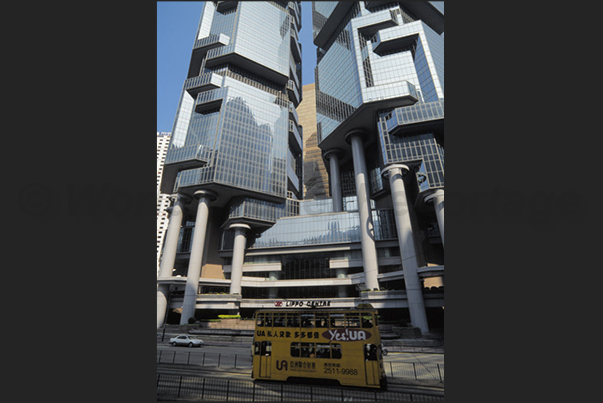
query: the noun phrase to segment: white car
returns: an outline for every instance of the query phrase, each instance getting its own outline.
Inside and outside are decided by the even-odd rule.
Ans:
[[[188,335],[178,335],[178,336],[171,338],[170,339],[170,344],[172,344],[172,346],[181,345],[186,345],[189,347],[194,347],[192,346],[200,347],[204,344],[203,340],[200,339],[196,337]]]

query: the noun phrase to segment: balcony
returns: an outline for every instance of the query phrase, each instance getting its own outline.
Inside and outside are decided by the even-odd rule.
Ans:
[[[382,85],[362,89],[363,102],[367,103],[391,99],[396,99],[399,106],[404,106],[411,105],[417,102],[419,98],[415,88],[413,84],[407,81],[400,81],[396,82],[392,82]]]
[[[209,73],[199,76],[190,78],[186,80],[185,79],[184,88],[191,96],[196,97],[200,92],[210,90],[216,89],[221,87],[222,80],[222,76],[214,73]]]
[[[230,43],[230,39],[227,35],[221,34],[213,34],[206,37],[202,38],[196,40],[193,46],[193,49],[187,77],[190,78],[198,75],[204,57],[210,50],[228,45]]]
[[[297,32],[293,29],[290,30],[291,48],[293,56],[296,61],[301,62],[302,58],[302,54],[301,45],[298,39]]]
[[[230,9],[235,8],[236,8],[238,1],[217,1],[217,11],[222,13],[223,12]]]
[[[297,107],[301,101],[301,97],[296,85],[294,81],[293,80],[289,80],[286,87],[288,91],[289,98],[293,103],[295,107]]]
[[[200,113],[209,112],[207,111],[218,109],[220,108],[223,101],[227,94],[228,88],[221,88],[212,90],[199,93],[196,99],[194,108],[195,112]]]
[[[389,28],[399,25],[396,19],[389,10],[384,10],[378,12],[372,13],[362,17],[357,18],[354,22],[354,27],[363,34],[370,36],[382,29]]]
[[[290,103],[289,106],[289,115],[293,120],[293,122],[297,125],[299,125],[299,119],[294,105],[292,104],[294,103]]]
[[[236,52],[234,43],[230,43],[229,45],[211,49],[207,53],[205,60],[205,67],[210,68],[218,66],[223,64],[230,63],[242,69],[274,82],[274,83],[285,86],[289,78],[288,72],[280,72],[275,70],[245,56]]]
[[[293,185],[295,193],[299,193],[300,189],[300,180],[295,171],[295,167],[296,161],[294,156],[292,155],[290,150],[288,150],[287,155],[287,171],[288,181]]]
[[[289,144],[294,146],[293,148],[298,151],[302,152],[302,136],[299,130],[297,125],[290,119],[289,122]]]
[[[301,82],[299,76],[298,78],[297,70],[297,66],[298,62],[295,61],[292,56],[290,56],[289,61],[290,74],[290,78],[293,79],[298,88],[301,88]]]
[[[294,16],[295,22],[297,25],[298,29],[301,29],[302,20],[301,19],[301,11],[300,7],[297,3],[296,1],[291,1],[289,2],[288,3],[288,7],[292,16]]]
[[[405,8],[411,13],[416,16],[416,18],[423,21],[435,31],[439,36],[444,30],[444,15],[437,9],[427,1],[413,1],[404,3]],[[365,1],[365,7],[369,10],[388,3],[387,1]]]
[[[409,48],[415,43],[418,37],[417,33],[406,35],[402,35],[396,32],[378,32],[376,36],[376,41],[373,42],[373,52],[374,52],[380,55],[395,49],[399,50]],[[392,31],[398,31],[397,29]]]
[[[387,129],[390,134],[398,135],[402,135],[420,128],[427,128],[443,126],[444,116],[444,99],[433,102],[416,104],[411,106],[397,108],[393,111],[391,116],[386,122]]]

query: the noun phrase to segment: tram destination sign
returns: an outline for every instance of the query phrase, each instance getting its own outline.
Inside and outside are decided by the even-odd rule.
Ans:
[[[327,300],[290,300],[288,301],[278,300],[274,302],[274,307],[313,307],[311,308],[318,307],[330,307],[331,301]]]

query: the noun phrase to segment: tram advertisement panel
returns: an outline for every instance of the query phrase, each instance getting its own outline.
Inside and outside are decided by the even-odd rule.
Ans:
[[[323,379],[334,379],[343,385],[378,387],[383,386],[385,375],[382,364],[381,343],[376,310],[323,310],[312,311],[296,309],[298,310],[274,311],[269,310],[256,312],[256,327],[254,335],[255,350],[252,377],[267,378],[275,380],[286,380],[291,377],[301,377]],[[263,343],[270,343],[270,349],[263,349]],[[271,371],[266,366],[272,366]]]

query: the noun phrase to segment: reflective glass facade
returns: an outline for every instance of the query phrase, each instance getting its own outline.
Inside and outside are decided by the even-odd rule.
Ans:
[[[432,102],[444,98],[444,55],[443,38],[418,16],[412,13],[405,2],[354,2],[345,15],[337,16],[335,2],[316,2],[312,13],[318,20],[314,23],[315,37],[330,23],[338,25],[329,38],[318,50],[318,62],[315,74],[316,78],[317,120],[319,142],[325,139],[360,107],[366,104],[406,98],[410,102]]]
[[[299,5],[279,2],[206,2],[193,49],[188,78],[185,83],[175,121],[172,140],[166,160],[167,169],[163,179],[163,191],[167,193],[182,191],[191,193],[210,184],[214,191],[224,187],[228,194],[236,194],[236,190],[244,191],[260,200],[286,200],[288,190],[301,198],[301,144],[289,144],[289,131],[301,132],[291,113],[301,100],[300,76],[301,60],[297,38],[299,27]],[[266,217],[273,214],[267,209]]]
[[[301,52],[297,37],[300,26],[299,2],[206,2],[196,38],[167,157],[164,192],[192,194],[197,190],[212,190],[218,198],[209,202],[208,248],[203,257],[204,273],[210,264],[224,268],[214,277],[200,277],[200,287],[219,287],[242,298],[236,307],[265,306],[267,300],[287,298],[327,298],[352,307],[362,295],[359,290],[380,287],[404,291],[408,252],[398,241],[400,207],[391,195],[391,182],[381,174],[391,164],[406,164],[409,170],[402,181],[406,194],[406,218],[412,225],[418,267],[443,266],[443,246],[434,209],[423,202],[426,196],[444,187],[444,132],[443,15],[436,9],[414,4],[422,2],[313,2],[313,37],[318,48],[315,74],[316,128],[302,128],[296,109],[301,101]],[[191,208],[181,226],[177,248],[181,261],[176,263],[176,273],[187,276],[188,255],[194,242],[196,208]],[[354,155],[345,134],[361,132],[368,195],[356,189],[358,146]],[[320,170],[331,175],[334,168],[339,168],[340,205],[334,205],[332,184],[317,186]],[[392,317],[399,317],[399,299],[389,304],[385,296],[382,307],[391,308]],[[311,136],[316,151],[303,160],[304,146]],[[336,151],[338,166],[333,167],[322,156],[329,151]],[[366,244],[367,234],[374,243],[375,259],[369,261]],[[304,183],[304,169],[320,165]],[[304,184],[308,190],[311,200],[304,199]],[[367,260],[376,270],[366,270]],[[236,281],[241,284],[236,291],[231,288]]]
[[[389,165],[402,164],[408,168],[403,179],[406,195],[418,265],[443,264],[443,244],[439,238],[438,225],[432,204],[427,204],[428,196],[444,187],[444,28],[443,5],[429,2],[379,2],[359,1],[344,6],[342,2],[316,2],[313,8],[313,26],[314,42],[317,46],[316,88],[318,144],[324,153],[336,150],[339,154],[340,183],[344,211],[348,209],[349,197],[357,194],[355,180],[357,174],[348,133],[361,132],[371,203],[377,208],[373,208],[374,240],[390,239],[383,232],[389,230],[387,215],[375,217],[376,212],[388,212],[387,206],[397,203],[391,196],[391,183],[381,175]],[[322,239],[328,239],[327,230],[323,229]],[[394,222],[392,238],[397,239]]]
[[[275,220],[276,224],[260,234],[250,245],[250,249],[255,249],[281,247],[295,247],[312,245],[360,242],[360,236],[359,219],[355,197],[348,197],[343,201],[348,211],[337,213],[332,213],[332,203],[331,199],[321,200],[314,200],[298,202],[299,208],[299,216],[291,209],[289,215],[282,211],[281,219]],[[391,209],[373,209],[373,220],[375,228],[375,236],[377,240],[396,239],[395,220]],[[224,231],[221,248],[227,250],[232,248],[232,231]]]

